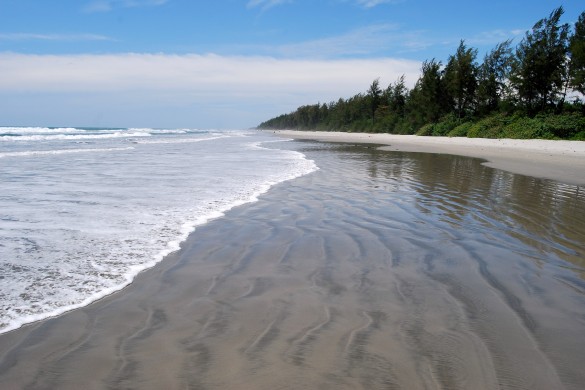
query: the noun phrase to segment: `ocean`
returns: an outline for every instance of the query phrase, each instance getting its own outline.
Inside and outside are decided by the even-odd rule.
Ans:
[[[14,127],[0,127],[0,334],[15,329],[25,324],[81,307],[127,286],[139,272],[153,266],[170,253],[179,249],[180,244],[197,226],[219,217],[233,207],[254,201],[274,185],[315,171],[318,167],[301,153],[278,148],[280,141],[255,131],[226,131],[135,128],[129,129]]]

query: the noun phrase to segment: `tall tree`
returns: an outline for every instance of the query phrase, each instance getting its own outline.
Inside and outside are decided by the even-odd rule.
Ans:
[[[575,24],[574,34],[570,38],[569,52],[570,52],[570,86],[582,94],[585,94],[585,12],[582,12]]]
[[[454,108],[459,118],[466,116],[472,109],[474,104],[477,86],[477,79],[478,67],[476,63],[477,49],[468,48],[465,44],[463,40],[461,40],[455,55],[450,56],[444,72],[445,87],[449,96],[452,100]]]
[[[478,70],[478,102],[480,110],[485,114],[493,111],[498,108],[500,102],[505,95],[507,87],[506,82],[508,80],[511,68],[512,58],[511,39],[499,44],[487,54],[485,55],[484,60]]]
[[[537,109],[545,110],[547,106],[556,102],[562,90],[565,73],[567,57],[569,24],[560,25],[560,19],[563,13],[563,8],[559,7],[552,12],[549,17],[542,19],[535,24],[516,48],[516,58],[510,80],[517,90],[519,96],[526,104],[529,110],[533,112]]]
[[[421,70],[422,73],[411,92],[409,102],[409,109],[412,121],[415,128],[427,123],[437,122],[440,117],[449,110],[446,108],[445,90],[442,79],[441,66],[441,61],[432,60],[423,62]]]
[[[368,90],[368,97],[370,105],[370,110],[372,122],[373,123],[375,119],[375,114],[376,110],[380,104],[381,101],[382,91],[380,87],[379,78],[378,78],[373,81]]]
[[[404,117],[404,112],[408,90],[405,84],[405,76],[403,75],[398,78],[398,80],[392,84],[388,86],[386,93],[387,97],[387,102],[389,109],[391,113],[400,117]]]

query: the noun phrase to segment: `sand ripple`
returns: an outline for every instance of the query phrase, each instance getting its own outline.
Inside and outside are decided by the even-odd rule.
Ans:
[[[585,387],[585,281],[585,197],[579,188],[493,170],[472,159],[449,156],[379,152],[371,148],[290,142],[288,147],[300,148],[322,168],[316,173],[276,187],[257,203],[233,210],[226,217],[199,228],[180,251],[142,275],[128,289],[83,309],[0,336],[0,388],[121,389],[175,388],[202,389],[578,389]]]

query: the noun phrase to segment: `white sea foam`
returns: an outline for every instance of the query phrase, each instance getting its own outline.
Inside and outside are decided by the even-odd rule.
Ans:
[[[8,142],[9,141],[25,142],[36,141],[56,141],[79,140],[94,140],[114,138],[126,138],[145,137],[149,137],[153,134],[146,132],[137,131],[133,132],[123,131],[117,131],[113,132],[108,132],[77,134],[61,134],[41,135],[37,134],[33,135],[9,135],[0,137],[0,141]]]
[[[81,129],[71,128],[57,128],[35,127],[0,127],[0,134],[57,134],[76,133],[80,133],[85,131]]]
[[[121,148],[100,148],[102,149],[94,148],[74,149],[52,150],[37,150],[17,152],[10,152],[0,153],[0,158],[7,157],[18,157],[41,156],[47,156],[61,154],[89,153],[111,152],[118,151],[125,151],[134,149],[134,147],[125,147]]]
[[[160,132],[151,129],[103,130],[101,135],[117,135],[93,139],[91,149],[75,147],[79,139],[58,137],[49,141],[33,139],[21,142],[0,143],[0,180],[3,184],[0,200],[0,274],[4,277],[0,286],[0,332],[5,332],[30,322],[56,315],[83,306],[122,288],[132,282],[137,273],[152,266],[180,247],[180,243],[199,225],[220,217],[231,208],[256,200],[273,185],[308,173],[316,169],[315,164],[300,153],[278,149],[276,144],[267,144],[269,139],[253,132],[233,131],[223,133],[185,130]],[[132,147],[126,146],[131,134],[149,134],[150,139],[135,139]]]
[[[167,139],[137,140],[133,142],[141,144],[167,144],[190,143],[196,143],[206,141],[218,140],[219,139],[229,137],[228,135],[217,135],[219,136],[214,136],[202,138],[179,138]]]
[[[145,132],[153,134],[185,134],[193,131],[186,129],[160,129],[140,128],[131,128],[127,131],[134,132]]]

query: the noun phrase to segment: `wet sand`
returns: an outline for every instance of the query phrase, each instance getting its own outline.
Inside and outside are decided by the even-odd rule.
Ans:
[[[317,172],[275,187],[255,203],[233,209],[226,216],[197,229],[177,252],[149,271],[143,272],[129,288],[85,308],[0,335],[0,389],[431,389],[583,389],[585,385],[585,195],[579,187],[495,170],[471,158],[435,154],[384,152],[371,147],[292,141],[277,145],[302,151],[321,168]]]
[[[585,185],[585,141],[538,140],[489,139],[456,137],[425,137],[410,135],[376,134],[362,133],[293,131],[285,130],[272,132],[281,136],[297,139],[307,139],[334,142],[357,143],[371,143],[385,145],[382,150],[398,151],[440,153],[472,157],[488,160],[484,165],[520,174],[555,180],[578,185]]]

